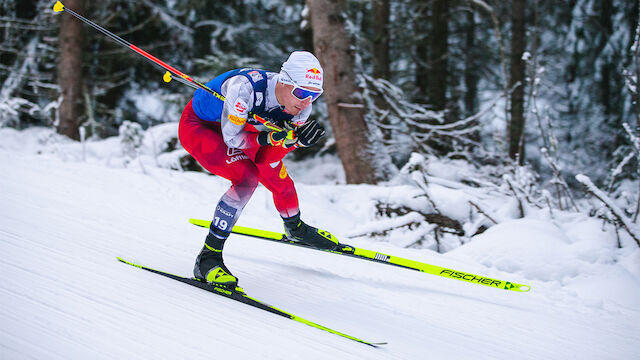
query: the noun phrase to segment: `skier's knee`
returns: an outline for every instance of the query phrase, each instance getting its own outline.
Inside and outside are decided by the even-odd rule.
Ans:
[[[254,192],[258,185],[258,177],[246,177],[238,181],[233,183],[229,193],[234,198],[243,205],[247,202]]]
[[[259,180],[257,174],[255,175],[251,175],[243,177],[240,181],[236,182],[233,184],[235,187],[244,189],[245,192],[253,193],[257,187],[259,182]]]

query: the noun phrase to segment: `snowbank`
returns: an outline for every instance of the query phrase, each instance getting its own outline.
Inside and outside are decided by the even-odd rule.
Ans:
[[[382,200],[426,211],[432,207],[406,177],[384,185],[336,185],[341,175],[325,170],[339,163],[332,158],[287,165],[296,182],[305,221],[330,230],[343,241],[360,247],[485,276],[531,285],[530,293],[515,293],[348,258],[233,236],[225,247],[225,260],[250,295],[309,319],[368,340],[390,342],[383,350],[370,349],[324,332],[229,303],[201,291],[188,289],[151,274],[145,274],[115,262],[116,255],[187,276],[205,233],[187,223],[188,217],[209,218],[221,193],[229,186],[225,179],[200,173],[175,171],[156,166],[154,154],[170,149],[175,123],[152,129],[153,139],[145,137],[138,160],[124,156],[118,138],[76,144],[45,129],[15,130],[0,128],[0,265],[3,275],[0,287],[1,358],[48,357],[65,359],[131,357],[147,354],[151,358],[200,358],[211,355],[212,346],[221,357],[269,358],[407,359],[425,357],[468,359],[628,359],[636,357],[640,331],[640,251],[632,246],[617,247],[616,234],[599,221],[582,214],[527,209],[524,220],[495,186],[477,186],[466,181],[473,170],[457,163],[455,174],[446,170],[451,164],[430,160],[437,170],[427,177],[431,200],[443,213],[468,224],[469,229],[490,225],[483,234],[465,237],[450,236],[444,254],[433,251],[428,244],[416,244],[434,229],[416,212],[381,218],[376,207]],[[239,224],[281,232],[282,226],[269,193],[260,186],[242,216]],[[496,226],[470,208],[469,199],[478,203],[499,222]],[[362,236],[366,232],[378,232],[402,224],[414,224],[376,237]],[[224,328],[224,337],[213,336]]]

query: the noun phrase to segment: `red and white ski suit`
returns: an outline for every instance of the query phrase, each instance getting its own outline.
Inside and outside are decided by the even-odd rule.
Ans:
[[[179,126],[179,140],[183,147],[207,170],[213,174],[223,177],[232,183],[231,187],[221,198],[215,213],[224,219],[224,232],[230,230],[257,187],[258,183],[262,183],[273,195],[275,206],[283,218],[294,216],[300,211],[295,187],[282,161],[283,157],[291,150],[280,147],[258,145],[257,134],[262,131],[270,131],[265,126],[247,124],[248,112],[253,107],[254,89],[245,76],[234,76],[224,82],[220,92],[225,97],[224,106],[220,122],[204,121],[197,116],[190,101],[183,110]],[[266,109],[280,106],[275,97],[275,87],[279,73],[267,73],[267,89],[265,93]],[[311,105],[291,120],[298,126],[305,123],[311,111]]]

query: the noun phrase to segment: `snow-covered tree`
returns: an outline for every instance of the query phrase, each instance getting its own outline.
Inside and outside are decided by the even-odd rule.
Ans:
[[[10,126],[22,128],[32,125],[40,125],[53,126],[56,122],[56,110],[59,105],[59,91],[55,79],[54,71],[58,52],[55,35],[56,31],[56,24],[49,10],[50,2],[42,0],[36,1],[26,1],[2,0],[0,4],[0,13],[2,17],[0,36],[0,126]]]

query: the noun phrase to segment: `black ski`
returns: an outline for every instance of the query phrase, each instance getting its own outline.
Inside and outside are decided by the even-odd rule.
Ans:
[[[183,277],[130,262],[118,257],[117,259],[121,262],[144,270],[170,278],[189,285],[197,287],[204,290],[254,307],[307,325],[316,328],[356,341],[374,347],[378,347],[387,343],[376,343],[365,341],[349,335],[326,327],[287,312],[250,297],[242,291],[238,290],[232,290],[225,287],[215,285],[192,278]]]

